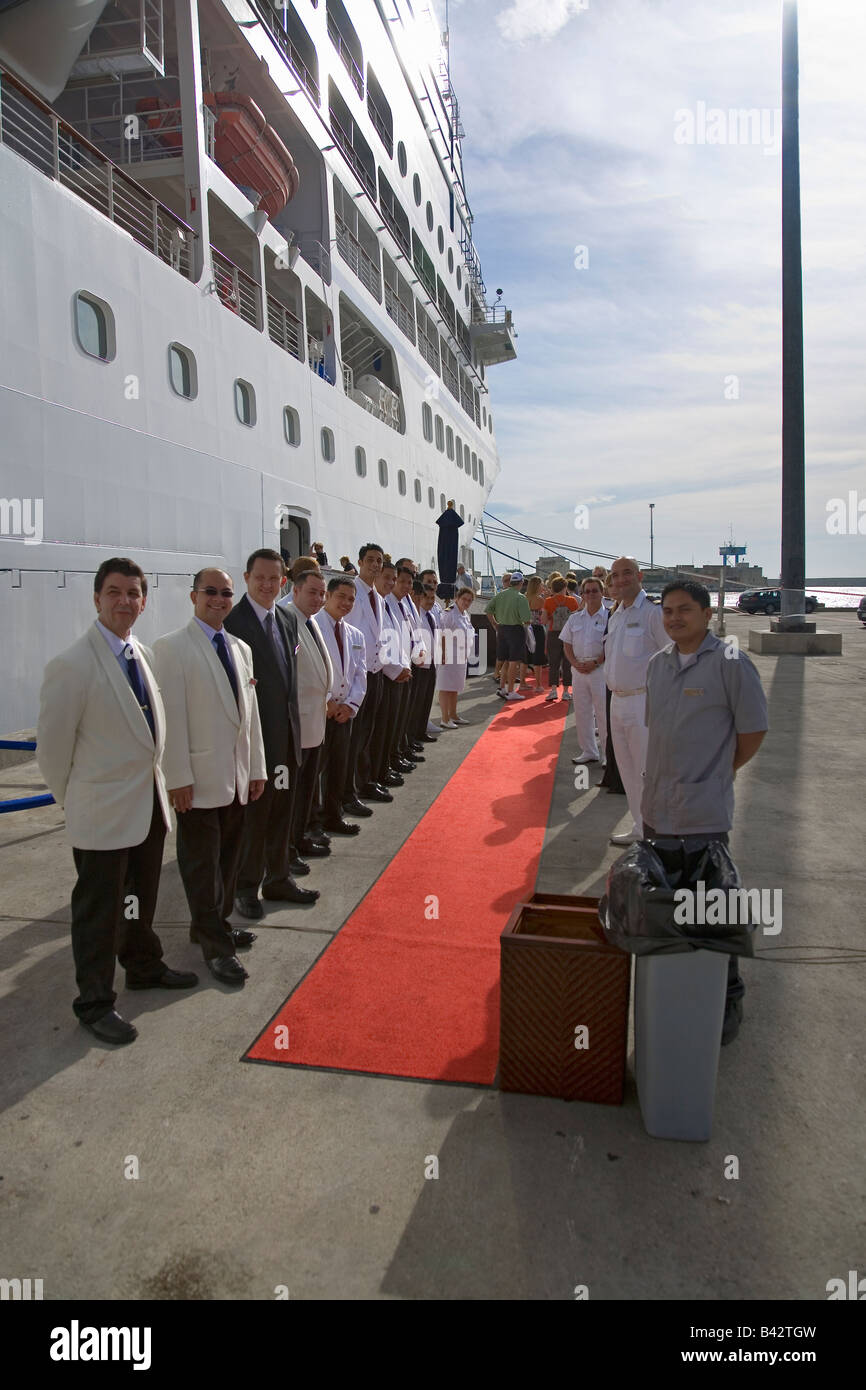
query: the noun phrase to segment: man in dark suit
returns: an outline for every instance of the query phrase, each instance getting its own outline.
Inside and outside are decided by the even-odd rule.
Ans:
[[[274,549],[259,549],[250,555],[244,577],[248,591],[224,621],[225,629],[248,644],[252,651],[254,674],[268,778],[264,794],[247,808],[240,868],[237,881],[236,911],[248,919],[259,920],[264,914],[258,895],[260,885],[264,899],[312,905],[319,897],[318,891],[301,889],[294,880],[290,855],[291,826],[296,779],[301,760],[301,737],[297,690],[297,655],[300,642],[294,612],[276,606],[285,574],[283,559]]]
[[[71,938],[79,993],[72,1007],[81,1024],[103,1042],[126,1044],[136,1039],[138,1030],[115,1010],[115,956],[125,968],[127,989],[187,989],[199,982],[195,973],[173,971],[165,965],[161,943],[153,927],[165,835],[171,819],[162,762],[166,730],[165,711],[152,665],[152,653],[130,634],[147,601],[147,580],[140,566],[124,556],[103,561],[94,579],[94,600],[98,619],[86,634],[46,666],[37,735],[37,760],[44,779],[64,812],[78,877],[72,896]]]

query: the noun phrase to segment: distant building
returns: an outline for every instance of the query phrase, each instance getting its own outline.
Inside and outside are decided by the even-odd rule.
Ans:
[[[726,566],[726,583],[751,587],[767,586],[768,581],[761,567],[742,563]],[[676,565],[676,572],[682,575],[694,575],[701,576],[718,583],[721,561],[714,564],[696,566],[685,564]]]
[[[567,559],[559,555],[549,556],[538,557],[535,566],[535,572],[545,579],[553,572],[557,571],[563,575],[574,568]]]

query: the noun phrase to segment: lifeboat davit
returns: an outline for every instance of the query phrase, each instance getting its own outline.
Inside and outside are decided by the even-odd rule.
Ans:
[[[234,91],[204,93],[204,103],[217,114],[215,137],[215,160],[236,186],[253,188],[260,196],[258,207],[273,219],[296,194],[299,186],[299,174],[293,158],[274,129],[267,122],[262,112],[249,96]]]

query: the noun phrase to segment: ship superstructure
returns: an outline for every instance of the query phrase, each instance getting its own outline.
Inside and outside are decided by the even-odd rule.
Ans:
[[[435,564],[438,516],[452,497],[463,518],[463,561],[499,467],[486,370],[515,356],[515,331],[507,309],[488,305],[463,178],[459,113],[434,17],[406,0],[118,0],[25,2],[0,14],[0,169],[4,303],[0,641],[18,656],[15,684],[3,694],[5,728],[32,724],[41,666],[90,618],[92,572],[110,554],[134,554],[151,577],[151,597],[141,623],[144,640],[187,619],[189,575],[209,561],[223,564],[239,581],[245,555],[262,544],[280,548],[288,561],[322,540],[332,563],[368,539]]]

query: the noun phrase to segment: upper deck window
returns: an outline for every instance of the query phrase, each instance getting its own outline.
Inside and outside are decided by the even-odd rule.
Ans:
[[[113,360],[116,348],[113,313],[106,302],[83,291],[75,295],[75,329],[77,341],[84,352],[93,357],[105,361]]]
[[[393,118],[391,108],[379,83],[372,68],[368,65],[367,78],[367,101],[368,113],[375,128],[389,156],[393,157]]]
[[[356,31],[341,0],[327,0],[327,26],[328,34],[342,61],[359,95],[363,98],[364,92],[363,67],[363,55],[361,45]]]

